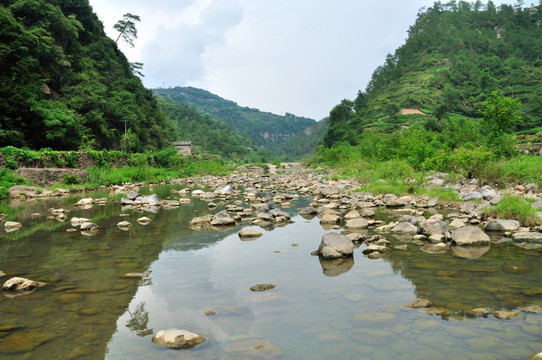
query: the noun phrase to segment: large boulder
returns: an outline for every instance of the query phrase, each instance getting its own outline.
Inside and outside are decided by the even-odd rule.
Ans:
[[[415,234],[419,231],[418,230],[417,226],[413,225],[412,223],[403,221],[396,225],[391,231],[392,233],[405,234]]]
[[[480,200],[484,198],[483,194],[479,192],[475,191],[466,191],[468,192],[461,193],[460,196],[461,200],[466,201],[476,200]]]
[[[336,233],[328,233],[323,236],[320,245],[318,249],[318,254],[321,258],[326,259],[338,259],[353,256],[354,245],[352,241],[347,237],[343,235]]]
[[[484,228],[485,231],[514,231],[520,228],[520,224],[519,221],[515,220],[509,220],[496,219],[488,221],[488,222]]]
[[[146,196],[141,196],[136,199],[138,201],[143,204],[153,205],[156,206],[160,205],[160,199],[158,195],[154,194]]]
[[[488,235],[484,233],[481,229],[475,226],[465,226],[454,231],[451,236],[453,242],[458,246],[481,246],[490,244],[490,239]]]
[[[438,234],[443,235],[449,237],[449,233],[447,224],[443,221],[438,219],[430,219],[423,220],[418,226],[418,233],[423,234],[427,236],[430,236],[434,234]]]
[[[204,342],[207,339],[204,337],[185,330],[174,328],[169,328],[171,329],[161,330],[156,333],[152,339],[152,342],[157,345],[169,348],[176,349],[190,349]]]
[[[542,243],[542,233],[540,232],[519,232],[512,235],[512,239],[517,243]]]

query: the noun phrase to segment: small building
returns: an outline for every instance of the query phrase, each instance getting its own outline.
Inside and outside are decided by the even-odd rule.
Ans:
[[[191,141],[183,141],[179,142],[174,142],[173,144],[176,149],[178,154],[183,155],[191,155],[192,153],[192,145]]]

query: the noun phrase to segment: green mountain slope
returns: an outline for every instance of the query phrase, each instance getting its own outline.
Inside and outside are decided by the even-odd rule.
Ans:
[[[542,5],[521,8],[519,1],[515,6],[503,5],[498,8],[490,1],[485,4],[481,2],[450,1],[445,4],[437,2],[431,7],[420,12],[414,25],[409,28],[407,42],[387,57],[384,64],[375,70],[365,92],[360,91],[353,101],[345,100],[330,112],[330,128],[325,137],[325,143],[328,147],[343,142],[357,143],[368,133],[391,132],[417,123],[424,124],[427,129],[440,131],[447,124],[446,119],[473,119],[474,123],[480,118],[479,111],[492,92],[496,91],[506,97],[517,99],[521,102],[520,114],[524,120],[515,127],[516,131],[542,127],[542,28]],[[422,111],[401,111],[405,109],[414,109]]]
[[[176,138],[183,140],[188,140],[192,142],[193,150],[194,154],[201,154],[206,153],[215,154],[234,159],[240,159],[249,157],[258,151],[258,147],[253,143],[251,139],[244,135],[234,131],[227,125],[211,118],[207,115],[203,115],[193,108],[183,104],[178,104],[166,99],[158,99],[160,107],[166,116],[172,123],[175,129]]]
[[[125,142],[130,150],[156,149],[166,146],[174,139],[171,127],[166,121],[150,91],[144,88],[139,78],[133,75],[130,64],[114,42],[105,35],[102,24],[93,12],[88,0],[0,0],[0,108],[0,147],[8,145],[33,148],[50,147],[54,149],[69,150],[84,147],[119,149]],[[128,141],[124,142],[125,124]]]
[[[154,94],[160,97],[169,99],[177,103],[187,105],[194,108],[203,114],[207,114],[213,118],[230,126],[233,130],[246,135],[252,139],[255,144],[264,148],[274,155],[279,153],[280,144],[289,138],[303,131],[309,127],[315,126],[316,121],[311,119],[300,117],[290,114],[283,116],[273,114],[246,107],[240,107],[235,102],[224,99],[207,91],[190,87],[177,87],[166,89],[153,89]]]

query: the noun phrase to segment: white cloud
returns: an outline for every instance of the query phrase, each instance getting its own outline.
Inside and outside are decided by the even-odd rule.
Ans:
[[[143,62],[144,83],[147,87],[192,85],[203,88],[245,106],[255,107],[280,114],[285,112],[320,119],[328,115],[329,111],[344,98],[354,98],[359,90],[364,90],[374,70],[383,63],[386,55],[404,43],[409,26],[413,25],[419,8],[433,5],[433,0],[382,0],[378,1],[350,0],[168,0],[157,2],[142,0],[90,0],[112,38],[116,37],[112,25],[127,12],[140,15],[142,20],[138,27],[139,38],[134,49],[121,45],[122,49],[130,60]],[[498,6],[503,1],[494,1]]]

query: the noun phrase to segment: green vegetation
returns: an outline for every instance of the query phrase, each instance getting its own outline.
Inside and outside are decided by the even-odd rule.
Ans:
[[[523,198],[515,196],[505,196],[496,206],[484,209],[484,213],[494,218],[518,220],[522,226],[533,226],[540,225],[542,221],[537,215],[536,210]]]
[[[497,9],[490,0],[485,6],[482,2],[451,1],[446,3],[437,2],[430,8],[421,10],[405,44],[387,57],[384,65],[377,68],[364,93],[360,90],[354,100],[344,100],[330,111],[328,131],[311,162],[329,164],[338,168],[343,173],[357,176],[378,192],[394,187],[403,192],[417,191],[412,181],[404,182],[409,177],[419,183],[425,173],[432,171],[441,171],[464,177],[474,177],[494,183],[535,182],[542,186],[540,159],[517,155],[515,132],[523,135],[516,137],[526,143],[540,138],[542,123],[542,93],[540,86],[542,79],[542,4],[524,9],[519,1],[515,6],[503,5]],[[379,179],[387,182],[378,184],[372,183]]]
[[[202,115],[194,109],[182,104],[177,104],[166,99],[158,99],[160,107],[166,116],[173,125],[176,132],[176,138],[184,140],[191,140],[194,154],[214,154],[233,159],[237,161],[255,156],[259,156],[257,147],[250,138],[234,131],[226,124],[215,120],[206,115]]]
[[[132,67],[113,41],[105,35],[102,24],[93,12],[88,0],[75,1],[59,0],[0,0],[0,100],[0,146],[28,147],[34,149],[47,147],[57,150],[77,150],[82,148],[103,149],[121,149],[133,151],[156,150],[169,145],[174,139],[170,124],[166,121],[150,91],[144,88],[139,78],[132,73]]]
[[[29,184],[25,180],[21,178],[14,175],[12,170],[8,169],[0,169],[0,199],[6,198],[8,195],[8,191],[11,186]]]
[[[49,149],[43,149],[39,151],[8,147],[0,148],[0,152],[6,159],[6,168],[0,170],[0,200],[7,197],[9,187],[22,184],[32,185],[21,178],[14,176],[13,170],[21,166],[76,168],[80,160],[87,166],[88,180],[86,181],[73,175],[67,175],[63,184],[59,184],[54,187],[66,187],[83,190],[88,189],[96,189],[103,185],[118,185],[129,182],[155,182],[166,181],[178,178],[205,175],[224,175],[232,171],[235,164],[218,156],[180,156],[172,146],[155,152],[135,153],[127,153],[120,151],[100,151],[90,150],[83,152],[60,152]]]
[[[311,119],[296,116],[292,114],[281,116],[246,107],[241,107],[234,102],[222,98],[207,91],[190,87],[177,87],[166,89],[153,89],[154,94],[162,98],[168,99],[179,104],[183,104],[196,109],[200,113],[208,115],[212,118],[231,127],[234,131],[247,136],[257,145],[269,152],[272,156],[291,155],[288,148],[281,149],[282,142],[295,135],[303,132],[306,128],[316,126],[317,122]],[[310,148],[303,150],[294,150],[295,153],[309,154]]]

